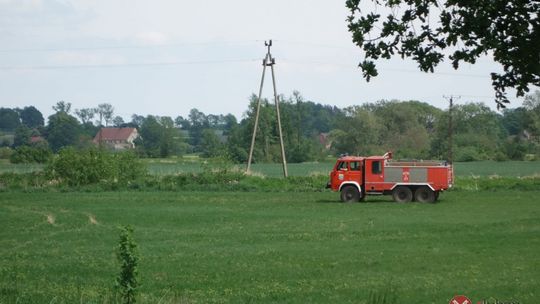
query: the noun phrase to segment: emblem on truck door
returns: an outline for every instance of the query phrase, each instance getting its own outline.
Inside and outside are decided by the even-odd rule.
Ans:
[[[339,180],[343,180],[344,179],[344,175],[343,174],[339,174],[338,177]]]

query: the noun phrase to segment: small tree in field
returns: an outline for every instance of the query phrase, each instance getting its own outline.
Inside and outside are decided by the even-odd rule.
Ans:
[[[117,257],[121,265],[121,270],[119,275],[116,280],[116,285],[120,292],[123,302],[124,303],[129,304],[136,303],[136,298],[135,298],[138,285],[138,281],[137,277],[138,273],[138,263],[139,259],[137,249],[137,245],[133,239],[132,235],[134,230],[129,226],[125,226],[121,228],[119,244],[117,250]]]

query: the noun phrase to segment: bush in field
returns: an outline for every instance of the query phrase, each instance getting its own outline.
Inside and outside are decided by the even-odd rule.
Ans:
[[[94,148],[82,150],[77,150],[73,148],[65,148],[60,151],[58,155],[48,164],[45,170],[51,178],[59,179],[62,182],[72,186],[86,185],[98,183],[117,184],[125,184],[138,178],[144,175],[146,171],[135,155],[130,152],[114,153],[101,149]]]
[[[506,141],[503,147],[505,153],[508,157],[509,159],[514,160],[524,160],[528,150],[529,151],[530,150],[526,141],[522,140],[520,137],[516,136]]]
[[[24,145],[16,148],[10,156],[10,163],[46,163],[52,156],[52,152],[48,147],[44,146],[28,146]]]
[[[13,149],[12,149],[9,147],[0,147],[0,159],[9,159],[10,157],[13,153]]]
[[[139,259],[137,249],[137,245],[132,237],[133,229],[127,225],[121,228],[119,244],[117,248],[117,258],[121,265],[120,273],[116,280],[116,287],[119,288],[123,303],[129,304],[137,302],[135,297],[138,285],[138,281],[137,277],[138,273],[138,263]]]
[[[21,173],[6,172],[4,173],[0,173],[0,192],[8,190],[14,190],[16,191],[21,190],[30,191],[34,190],[43,189],[48,186],[56,186],[49,181],[43,172]]]
[[[455,155],[455,161],[461,162],[465,162],[476,161],[485,159],[485,157],[474,147],[459,147],[456,152]]]

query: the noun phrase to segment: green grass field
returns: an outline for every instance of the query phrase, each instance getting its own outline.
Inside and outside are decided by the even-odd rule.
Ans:
[[[508,161],[504,162],[486,161],[479,161],[477,162],[455,163],[455,172],[456,176],[490,176],[495,175],[507,177],[514,176],[536,176],[540,175],[540,161]],[[198,161],[179,161],[172,159],[145,159],[143,161],[151,174],[162,175],[166,175],[189,172],[199,172],[203,170],[202,162]],[[334,163],[330,162],[317,163],[312,163],[288,164],[288,171],[290,176],[304,176],[312,174],[326,174],[332,170]],[[44,166],[37,164],[11,164],[6,160],[0,160],[0,173],[8,172],[23,173],[38,171],[42,170]],[[283,175],[281,164],[252,164],[252,171],[258,174],[270,177],[278,177]],[[240,170],[245,170],[245,165],[234,166]]]
[[[9,160],[4,159],[0,159],[0,173],[12,172],[15,173],[27,173],[44,170],[43,169],[44,165],[40,164],[13,164],[9,162]]]
[[[540,161],[508,161],[504,162],[486,161],[475,161],[477,162],[455,163],[455,174],[458,176],[490,176],[495,175],[507,177],[514,176],[531,176],[540,175]],[[198,172],[202,170],[201,164],[197,162],[176,162],[172,160],[145,160],[150,173],[161,175],[165,175],[186,172]],[[326,174],[331,171],[335,162],[314,162],[312,163],[288,164],[288,173],[292,176],[304,176],[312,174]],[[274,177],[278,177],[283,175],[282,164],[252,164],[252,171],[265,176]],[[245,170],[245,165],[237,165],[236,167],[241,170]]]
[[[453,191],[442,195],[439,204],[395,204],[385,197],[371,198],[364,204],[341,204],[336,193],[203,193],[199,192],[11,193],[1,193],[0,201],[0,303],[107,303],[118,267],[114,253],[118,238],[118,225],[133,225],[141,256],[140,274],[141,284],[139,303],[382,303],[373,300],[384,296],[392,300],[385,303],[447,303],[454,294],[466,294],[475,303],[482,299],[516,300],[520,303],[537,303],[540,296],[540,259],[540,191],[507,192]]]
[[[148,169],[151,174],[166,175],[189,172],[199,172],[203,170],[203,165],[199,162],[176,162],[168,160],[145,160]],[[326,174],[332,170],[333,164],[331,163],[320,163],[315,162],[311,163],[293,163],[287,165],[289,176],[306,176],[312,174]],[[281,164],[253,164],[250,170],[254,173],[270,177],[278,177],[283,176],[283,169]],[[239,170],[245,170],[246,166],[244,163],[240,165],[233,165],[233,167]],[[211,168],[213,164],[209,164],[208,167]]]

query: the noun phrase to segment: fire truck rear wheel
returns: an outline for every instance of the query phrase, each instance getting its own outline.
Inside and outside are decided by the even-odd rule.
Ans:
[[[402,203],[406,203],[411,202],[413,198],[413,194],[410,188],[409,187],[401,186],[397,186],[392,192],[393,199],[395,202]]]
[[[426,203],[434,203],[436,199],[436,195],[435,192],[428,187],[424,186],[417,188],[414,195],[417,202]]]
[[[360,199],[360,193],[356,187],[351,185],[347,185],[342,188],[341,193],[341,201],[344,202],[358,202]]]

